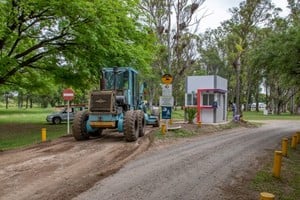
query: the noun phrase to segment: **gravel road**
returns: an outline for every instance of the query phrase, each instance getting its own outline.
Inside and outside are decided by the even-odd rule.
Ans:
[[[148,151],[141,155],[136,159],[128,163],[120,171],[97,183],[92,188],[73,199],[80,200],[94,199],[109,200],[147,199],[163,200],[167,200],[186,199],[184,200],[201,199],[207,200],[212,199],[233,199],[231,193],[225,188],[233,187],[233,193],[235,186],[242,183],[244,178],[248,176],[260,166],[260,161],[270,155],[276,149],[280,148],[280,144],[281,138],[286,136],[290,137],[294,132],[300,130],[300,123],[297,121],[271,121],[258,128],[241,128],[223,131],[219,133],[213,134],[191,139],[187,139],[183,142],[163,149]],[[258,197],[253,197],[249,196],[245,197],[240,196],[234,199],[258,199]]]

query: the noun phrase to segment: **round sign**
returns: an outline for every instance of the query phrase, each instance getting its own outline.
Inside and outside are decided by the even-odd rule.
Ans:
[[[162,83],[167,84],[171,84],[173,79],[173,77],[169,74],[164,74],[161,79],[162,81]]]
[[[70,101],[74,99],[74,91],[70,88],[66,88],[68,89],[64,89],[63,92],[63,99],[67,101]]]

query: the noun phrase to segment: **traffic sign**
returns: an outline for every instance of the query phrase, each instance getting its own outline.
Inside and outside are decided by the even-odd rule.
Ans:
[[[70,88],[66,88],[68,89],[64,89],[63,92],[63,99],[67,101],[70,101],[74,99],[74,91]]]
[[[174,104],[174,100],[173,96],[160,96],[160,106],[173,106]]]
[[[162,119],[171,119],[172,107],[168,107],[162,106]]]
[[[167,84],[171,84],[173,80],[173,77],[169,74],[164,74],[161,79],[162,83]]]
[[[162,84],[162,96],[172,96],[172,84]]]

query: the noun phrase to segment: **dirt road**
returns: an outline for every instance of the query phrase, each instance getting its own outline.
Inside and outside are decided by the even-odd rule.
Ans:
[[[149,136],[141,138],[136,143],[126,143],[123,136],[116,132],[104,133],[104,136],[101,138],[80,142],[75,141],[73,137],[64,137],[54,141],[36,145],[32,147],[18,150],[0,152],[0,200],[13,200],[62,199],[70,199],[91,187],[98,181],[114,173],[118,170],[127,162],[132,159],[137,155],[147,150],[150,144]]]
[[[182,199],[189,200],[194,199],[201,200],[218,199],[222,200],[227,199],[257,199],[260,197],[256,194],[248,193],[243,194],[244,187],[243,182],[248,178],[254,174],[261,161],[268,154],[272,155],[273,150],[278,148],[282,137],[291,135],[300,129],[300,123],[297,121],[276,121],[263,126],[259,128],[242,128],[224,131],[219,133],[187,140],[186,141],[168,148],[147,152],[137,159],[129,163],[117,173],[97,183],[94,187],[75,198],[76,200],[95,199],[108,200],[147,199],[171,200]]]

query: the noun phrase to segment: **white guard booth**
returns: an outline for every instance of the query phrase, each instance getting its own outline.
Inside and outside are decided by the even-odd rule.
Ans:
[[[196,122],[207,123],[218,123],[227,121],[227,81],[228,80],[216,75],[211,75],[207,76],[188,76],[186,79],[185,107],[193,107],[197,109],[197,113]]]

